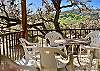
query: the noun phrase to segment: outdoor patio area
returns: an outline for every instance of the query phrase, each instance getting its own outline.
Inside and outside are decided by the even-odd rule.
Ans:
[[[60,61],[61,62],[57,64],[58,68],[56,69],[63,71],[69,70],[70,71],[85,71],[90,69],[90,71],[96,71],[100,68],[98,66],[99,64],[97,59],[99,58],[99,51],[96,50],[100,49],[97,44],[99,44],[96,40],[92,38],[92,40],[91,41],[87,39],[86,41],[84,38],[87,38],[87,34],[89,38],[91,36],[100,39],[99,38],[99,30],[89,29],[84,29],[86,30],[80,29],[82,30],[78,29],[69,30],[71,29],[61,30],[63,31],[69,32],[71,33],[66,33],[64,38],[62,38],[62,36],[54,30],[46,30],[51,32],[45,35],[45,38],[41,38],[40,36],[44,36],[37,30],[38,31],[34,30],[29,31],[29,35],[31,33],[33,36],[29,37],[28,36],[28,40],[24,39],[21,38],[23,38],[21,34],[23,32],[19,32],[9,33],[5,35],[1,35],[1,51],[0,49],[1,55],[1,70],[4,71],[11,71],[9,70],[16,71],[22,71],[26,70],[33,71],[40,71],[41,67],[41,61],[43,61],[43,63],[47,62],[49,64],[48,62],[52,62],[51,54],[50,59],[48,59],[48,54],[45,59],[45,56],[44,51],[48,51],[46,53],[49,51],[53,53],[54,51],[55,59],[58,61],[56,62]],[[72,36],[72,31],[75,31],[75,34],[78,31],[80,31],[80,33],[78,33]],[[55,61],[51,65],[52,65],[51,70],[54,67]],[[34,36],[38,36],[34,42],[34,37]],[[43,59],[40,58],[40,54],[42,58],[42,54],[43,55]],[[62,55],[64,57],[62,57],[58,55]],[[45,40],[47,40],[48,38],[49,42]],[[93,33],[95,35],[94,36],[92,35]],[[91,63],[91,58],[92,60],[92,64]],[[94,55],[92,54],[95,54],[95,58]],[[37,34],[34,34],[35,32]],[[88,35],[90,34],[91,32],[92,34]],[[89,66],[91,67],[88,66],[91,65],[93,66]],[[33,31],[34,33],[32,33]],[[27,46],[26,44],[27,42]],[[96,47],[95,45],[96,43]],[[39,41],[36,41],[37,40]],[[89,50],[91,51],[88,51]],[[96,51],[98,52],[95,52]],[[56,53],[58,54],[55,54]],[[93,58],[92,56],[93,55]]]
[[[0,71],[100,71],[100,1],[98,0],[0,0]]]

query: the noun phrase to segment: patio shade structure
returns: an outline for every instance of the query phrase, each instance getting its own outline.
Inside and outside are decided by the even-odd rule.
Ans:
[[[27,39],[28,37],[27,24],[27,20],[26,7],[26,0],[22,0],[21,2],[22,12],[22,24],[23,34],[23,38]]]

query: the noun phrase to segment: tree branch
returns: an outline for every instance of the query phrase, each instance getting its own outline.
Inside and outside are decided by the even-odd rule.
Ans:
[[[7,24],[6,28],[13,26],[15,26],[20,23],[15,22],[17,23],[11,23]]]
[[[46,22],[54,22],[52,18],[48,20],[47,20],[42,17],[39,19],[41,19]]]
[[[8,14],[5,9],[5,5],[6,6],[3,2],[5,1],[1,1],[2,5],[0,6],[4,8],[2,9],[1,7],[0,9],[5,12],[6,16],[9,18]]]
[[[80,5],[86,6],[85,7],[87,10],[91,11],[86,5],[81,2],[80,1]]]
[[[13,26],[14,26],[21,23],[21,20],[20,19],[16,19],[10,18],[4,16],[0,16],[0,18],[4,19],[8,21],[8,24],[6,24],[7,26],[6,25],[7,28]],[[11,22],[16,22],[14,23],[9,23]],[[5,25],[5,24],[4,23],[4,25]]]
[[[18,22],[22,22],[21,21],[20,19],[9,18],[4,16],[0,16],[0,18],[4,19],[8,21]]]
[[[71,5],[68,5],[60,7],[60,9],[64,8],[71,7],[76,4],[72,3]]]
[[[81,8],[77,5],[76,5],[78,7],[80,14],[81,12]]]
[[[39,27],[34,26],[34,28],[38,30],[44,35],[47,34],[38,28]]]
[[[53,22],[54,23],[53,19],[51,18],[48,20],[44,19],[42,15],[43,14],[39,12],[39,14],[41,18],[39,18],[46,22]]]
[[[28,28],[31,28],[37,26],[42,26],[44,24],[42,23],[38,23],[30,25],[28,23]]]

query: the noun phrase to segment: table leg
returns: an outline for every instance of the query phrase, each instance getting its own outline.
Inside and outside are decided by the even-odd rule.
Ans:
[[[70,59],[67,65],[68,66],[66,66],[68,71],[75,71],[75,65],[73,63],[73,58],[74,60],[73,54],[68,55],[70,56]]]

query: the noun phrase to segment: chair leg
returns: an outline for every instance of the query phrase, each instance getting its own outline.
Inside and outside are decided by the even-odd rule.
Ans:
[[[96,59],[96,70],[99,71],[100,71],[100,59]]]
[[[99,65],[98,59],[96,59],[96,70],[99,71],[98,69],[98,65]]]
[[[100,71],[100,59],[98,59],[98,71]]]
[[[88,71],[91,71],[92,64],[93,58],[93,51],[90,51],[89,49],[88,53],[89,59],[90,61],[88,67]]]
[[[67,50],[65,46],[64,51],[67,56]]]

